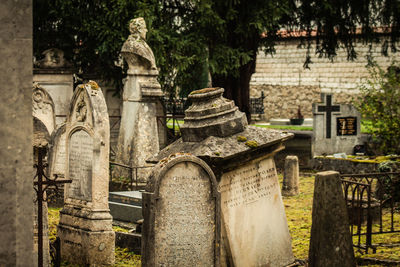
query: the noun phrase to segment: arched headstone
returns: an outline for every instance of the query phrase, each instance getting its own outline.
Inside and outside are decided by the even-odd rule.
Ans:
[[[58,234],[61,240],[61,251],[62,257],[72,263],[95,265],[114,264],[115,234],[112,229],[112,218],[109,212],[108,204],[109,170],[109,121],[106,104],[102,91],[94,81],[88,83],[77,87],[71,102],[66,128],[66,178],[72,180],[71,184],[65,186],[64,199],[64,206],[60,213],[60,223],[58,227]]]
[[[144,220],[142,242],[142,266],[219,266],[219,246],[220,226],[219,197],[216,186],[216,180],[214,174],[205,162],[190,154],[175,154],[157,164],[150,175],[146,190],[143,194],[143,214]]]

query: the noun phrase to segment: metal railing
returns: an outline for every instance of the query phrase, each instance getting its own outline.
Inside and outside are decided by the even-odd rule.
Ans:
[[[396,187],[400,185],[400,172],[389,172],[385,173],[349,174],[340,175],[349,214],[350,228],[352,236],[356,236],[356,240],[353,239],[353,245],[364,253],[368,253],[370,248],[375,254],[377,247],[400,246],[400,243],[373,243],[373,237],[378,235],[396,233],[400,232],[400,224],[399,199],[395,199],[400,195],[400,192],[396,191]]]

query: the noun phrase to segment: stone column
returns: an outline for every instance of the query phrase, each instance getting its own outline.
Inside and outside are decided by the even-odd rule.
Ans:
[[[17,1],[5,0],[1,2],[0,15],[1,19],[0,28],[0,80],[0,119],[1,123],[0,132],[0,247],[0,266],[38,266],[34,260],[33,241],[33,222],[34,208],[32,200],[34,196],[33,183],[34,171],[32,167],[32,131],[33,133],[31,100],[32,88],[32,1],[28,0]]]
[[[117,151],[116,162],[132,166],[152,166],[146,163],[146,159],[159,152],[159,142],[157,124],[157,105],[162,94],[161,88],[157,80],[158,72],[155,63],[154,56],[150,48],[145,41],[145,36],[147,31],[145,21],[141,18],[131,20],[130,27],[131,34],[122,47],[121,54],[129,65],[128,76],[124,86],[122,112]],[[150,168],[138,169],[138,176],[140,181],[146,181]],[[120,176],[129,177],[129,172],[125,169],[116,167],[113,176],[116,177]]]
[[[317,173],[315,178],[314,195],[313,202],[311,235],[309,253],[309,267],[330,266],[356,266],[351,235],[349,225],[347,208],[343,194],[339,173],[331,171]]]
[[[294,196],[299,194],[299,168],[298,157],[296,156],[287,156],[285,160],[284,169],[284,173],[282,189],[282,195],[287,196]]]

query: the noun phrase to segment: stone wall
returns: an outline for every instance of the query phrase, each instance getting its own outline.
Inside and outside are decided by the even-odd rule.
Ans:
[[[268,120],[272,118],[289,118],[295,115],[300,105],[302,113],[306,117],[312,117],[311,108],[312,103],[320,100],[320,93],[330,93],[334,95],[334,101],[337,103],[349,103],[354,95],[358,93],[357,86],[360,82],[366,79],[369,74],[366,68],[367,62],[368,46],[360,43],[356,43],[356,49],[358,56],[356,60],[352,61],[347,61],[347,55],[346,50],[342,49],[337,51],[337,56],[332,62],[327,58],[319,58],[315,55],[312,55],[312,63],[309,69],[304,69],[303,65],[305,61],[306,53],[306,48],[298,48],[300,41],[295,39],[288,39],[288,40],[277,42],[275,48],[277,53],[272,56],[260,51],[257,58],[256,71],[253,75],[250,84],[250,97],[259,97],[263,90],[266,97],[264,101],[265,111],[264,119]],[[372,58],[385,70],[394,59],[400,60],[400,54],[391,54],[389,50],[389,57],[382,56],[381,51],[381,43],[372,45]],[[311,47],[311,51],[314,51],[315,47]]]

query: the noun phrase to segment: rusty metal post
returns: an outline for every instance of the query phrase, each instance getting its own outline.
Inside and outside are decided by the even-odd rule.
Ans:
[[[38,148],[38,165],[37,165],[38,183],[37,197],[38,203],[38,254],[38,266],[41,267],[43,266],[43,205],[43,186],[42,182],[43,174],[43,165],[42,158],[43,148]]]

